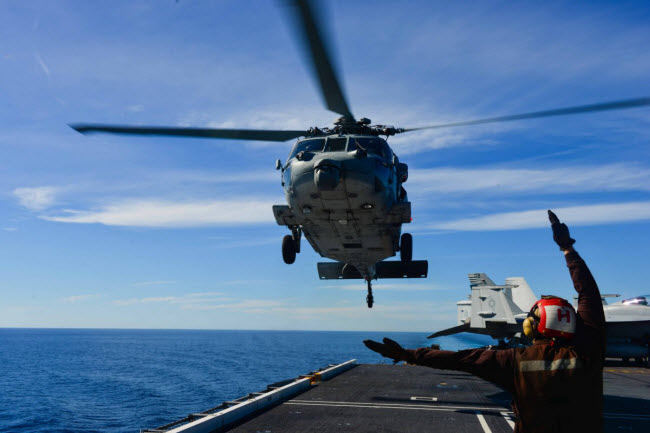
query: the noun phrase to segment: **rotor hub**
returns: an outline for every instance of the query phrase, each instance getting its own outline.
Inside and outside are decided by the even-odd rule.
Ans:
[[[346,116],[342,116],[335,121],[333,127],[327,127],[323,128],[313,127],[309,129],[308,136],[313,137],[330,135],[335,134],[350,134],[384,136],[391,136],[406,131],[403,129],[385,125],[371,125],[371,120],[365,117],[357,120]]]

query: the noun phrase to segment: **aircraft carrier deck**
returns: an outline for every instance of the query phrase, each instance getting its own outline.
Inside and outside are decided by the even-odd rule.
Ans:
[[[359,365],[353,360],[294,379],[270,385],[267,390],[249,395],[164,426],[141,432],[192,433],[229,432],[236,433],[280,433],[317,432],[322,433],[367,432],[398,433],[432,431],[443,433],[448,432],[487,433],[512,432],[514,425],[509,403],[510,394],[485,381],[465,373],[405,365]],[[604,373],[605,407],[605,432],[649,432],[650,428],[650,369],[630,366],[607,366]]]

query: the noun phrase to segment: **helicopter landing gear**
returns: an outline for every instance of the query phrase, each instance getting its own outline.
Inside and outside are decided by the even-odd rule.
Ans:
[[[282,243],[282,251],[283,259],[286,264],[290,264],[294,263],[296,258],[296,254],[300,252],[301,228],[297,226],[292,226],[288,228],[290,228],[293,234],[284,236]]]
[[[296,245],[291,235],[287,235],[283,237],[282,246],[282,253],[283,259],[286,264],[291,264],[295,262],[297,252]]]
[[[408,233],[404,233],[401,235],[400,248],[400,257],[402,262],[408,263],[412,261],[412,250],[413,244],[412,235]]]
[[[371,280],[369,279],[367,279],[367,287],[368,293],[366,299],[368,307],[368,308],[372,308],[374,303],[374,298],[372,293],[372,289]]]

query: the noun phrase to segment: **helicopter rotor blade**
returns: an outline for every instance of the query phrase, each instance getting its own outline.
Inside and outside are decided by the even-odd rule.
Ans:
[[[457,122],[405,129],[402,132],[406,132],[422,130],[464,126],[528,119],[566,115],[602,111],[625,109],[646,106],[650,105],[650,97],[639,98],[601,103],[540,111],[511,115],[487,118],[468,121]]]
[[[208,138],[235,139],[241,140],[272,141],[280,142],[307,135],[309,131],[289,130],[269,130],[235,129],[195,128],[165,127],[149,126],[134,126],[91,124],[70,124],[69,126],[82,134],[103,133],[137,135],[160,136],[174,136]]]
[[[332,64],[330,52],[325,41],[320,23],[323,19],[315,14],[314,2],[310,0],[290,0],[294,10],[294,26],[299,34],[305,50],[310,58],[310,64],[319,84],[322,95],[329,110],[340,114],[349,119],[354,119]]]

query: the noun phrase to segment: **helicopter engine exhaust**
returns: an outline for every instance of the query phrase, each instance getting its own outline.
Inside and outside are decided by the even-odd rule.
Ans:
[[[340,162],[329,160],[321,160],[314,168],[314,181],[316,186],[319,190],[332,191],[337,187],[341,178],[341,171]]]

